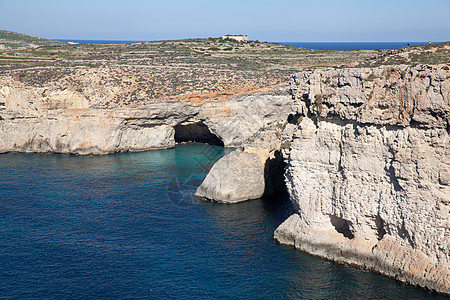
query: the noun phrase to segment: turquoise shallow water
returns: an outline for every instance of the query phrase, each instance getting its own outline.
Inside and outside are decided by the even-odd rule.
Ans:
[[[336,265],[275,243],[272,238],[274,229],[292,213],[292,208],[285,194],[235,205],[226,205],[195,200],[193,194],[214,161],[229,151],[219,147],[191,143],[168,150],[86,157],[38,154],[0,154],[0,299],[30,299],[169,298],[247,298],[360,299],[436,299],[441,297],[381,276],[346,266]]]

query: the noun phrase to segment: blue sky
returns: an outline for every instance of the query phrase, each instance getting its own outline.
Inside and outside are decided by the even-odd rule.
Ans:
[[[114,0],[103,1],[99,0],[0,0],[0,29],[49,38],[74,39],[154,40],[199,37],[214,37],[226,34],[248,34],[250,39],[264,41],[290,41],[307,42],[338,41],[450,41],[450,0],[380,0],[376,1],[356,0],[308,0],[270,0],[229,0],[225,1],[203,0],[161,0],[157,1],[131,0],[122,1]]]

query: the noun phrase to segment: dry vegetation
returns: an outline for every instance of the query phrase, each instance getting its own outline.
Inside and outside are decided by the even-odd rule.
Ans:
[[[47,46],[64,45],[65,43],[58,41],[41,38],[13,32],[8,31],[0,30],[0,50],[11,49],[17,49],[34,48],[42,46]]]
[[[209,97],[255,91],[287,82],[291,74],[305,68],[348,66],[373,66],[398,62],[407,52],[411,63],[422,63],[425,59],[434,62],[448,61],[448,43],[441,46],[431,46],[419,53],[411,52],[411,49],[423,49],[419,47],[412,47],[407,50],[368,50],[346,51],[312,50],[256,41],[240,42],[215,38],[147,42],[128,44],[98,44],[58,45],[26,49],[6,50],[0,51],[0,77],[10,77],[25,84],[44,88],[55,84],[64,89],[77,90],[86,96],[98,87],[116,89],[115,98],[99,97],[90,103],[94,107],[110,107],[118,105],[143,104],[156,99],[181,99]],[[433,47],[443,47],[438,51],[432,52]],[[433,56],[425,58],[425,54]]]
[[[379,55],[374,58],[368,59],[364,61],[356,63],[355,66],[366,67],[374,67],[384,65],[408,65],[413,66],[421,64],[437,65],[438,64],[446,64],[450,63],[450,42],[445,42],[443,43],[410,47],[392,50],[385,52],[380,51]]]

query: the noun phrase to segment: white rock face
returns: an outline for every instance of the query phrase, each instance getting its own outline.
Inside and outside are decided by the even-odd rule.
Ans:
[[[117,152],[138,151],[175,147],[175,126],[186,124],[199,124],[207,127],[210,132],[222,141],[225,147],[238,147],[244,145],[264,128],[281,119],[285,120],[292,106],[291,101],[286,89],[275,93],[259,94],[207,102],[199,105],[188,101],[156,101],[141,107],[124,107],[113,109],[97,109],[90,107],[90,101],[96,102],[96,97],[106,97],[111,98],[118,87],[111,88],[103,87],[89,87],[81,91],[64,89],[56,82],[50,82],[45,87],[27,86],[11,78],[0,78],[0,153],[13,151],[20,152],[26,151],[80,154],[105,154]]]
[[[123,117],[114,112],[94,111],[74,111],[70,112],[65,111],[58,114],[42,117],[33,117],[18,114],[6,115],[0,121],[0,152],[18,151],[47,152],[84,155],[91,154],[104,154],[129,151],[141,151],[174,147],[175,145],[173,127],[166,125],[155,125],[151,127],[138,126],[127,124]]]
[[[384,68],[374,69],[327,70],[296,74],[291,81],[299,112],[305,116],[291,136],[291,149],[285,153],[288,166],[285,176],[289,193],[298,210],[275,231],[275,239],[280,242],[328,259],[360,266],[395,278],[399,280],[429,288],[442,293],[450,294],[450,198],[449,172],[450,168],[449,101],[450,80],[444,69],[436,68]],[[368,83],[362,79],[368,74],[378,74]],[[403,73],[403,77],[391,82],[389,76]],[[397,88],[390,88],[395,81]]]
[[[292,109],[292,102],[289,96],[288,91],[284,90],[277,94],[258,94],[241,97],[224,102],[220,102],[206,103],[201,109],[201,114],[205,116],[207,120],[205,123],[214,133],[220,136],[226,147],[241,147],[247,145],[252,138],[259,135],[262,129],[272,126],[277,122],[285,122]]]
[[[155,149],[163,149],[170,148],[175,146],[174,137],[174,128],[168,125],[158,125],[160,126],[148,127],[127,128],[121,132],[121,139],[119,144],[118,151],[122,152],[127,151],[133,152],[150,150]]]
[[[251,199],[256,199],[262,197],[265,190],[264,167],[258,155],[254,153],[249,153],[237,150],[223,157],[214,164],[207,176],[196,192],[196,196],[224,203],[236,203]]]

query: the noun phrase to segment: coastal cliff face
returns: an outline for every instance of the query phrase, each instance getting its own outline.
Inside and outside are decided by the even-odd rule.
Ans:
[[[286,186],[298,212],[279,225],[274,238],[279,242],[331,260],[359,266],[393,277],[399,280],[431,289],[446,294],[450,294],[450,122],[450,73],[447,64],[433,67],[424,66],[412,67],[405,66],[351,69],[330,69],[300,72],[291,77],[290,86],[297,113],[283,132],[284,156],[287,167],[285,175]]]
[[[0,78],[0,153],[14,151],[48,152],[85,155],[170,148],[180,141],[196,141],[221,143],[226,147],[237,147],[243,145],[262,129],[285,117],[289,112],[292,104],[285,88],[236,97],[223,97],[208,101],[188,100],[156,100],[148,104],[140,106],[126,105],[108,109],[94,108],[101,99],[110,99],[121,88],[119,83],[113,86],[100,83],[94,86],[82,85],[82,89],[60,85],[58,81],[49,82],[43,86],[35,85],[27,85],[10,77]],[[90,74],[92,81],[99,76]],[[79,80],[90,81],[83,77]]]

